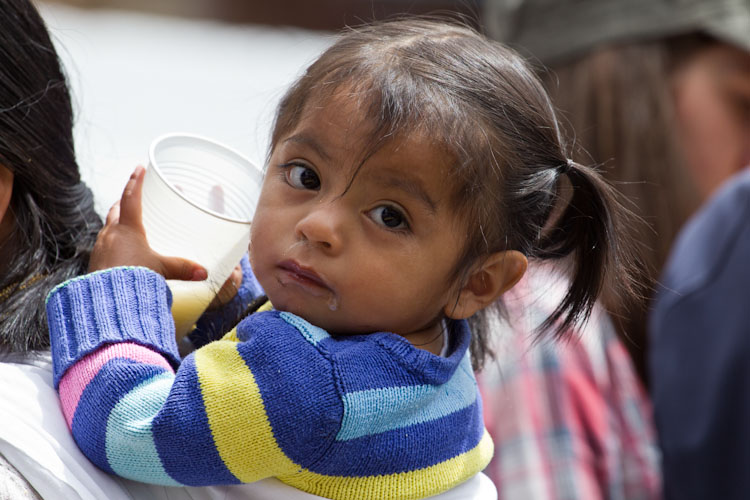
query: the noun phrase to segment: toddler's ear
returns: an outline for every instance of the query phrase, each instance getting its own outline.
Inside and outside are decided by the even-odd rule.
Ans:
[[[488,306],[496,300],[505,292],[514,286],[525,273],[527,266],[527,259],[522,253],[512,250],[492,254],[479,266],[472,270],[467,281],[460,290],[457,301],[452,301],[445,306],[444,312],[447,317],[454,319],[465,319]]]

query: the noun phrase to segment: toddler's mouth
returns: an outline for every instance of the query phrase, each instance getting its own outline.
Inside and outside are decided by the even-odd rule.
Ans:
[[[335,295],[333,290],[314,270],[302,266],[293,260],[284,260],[276,266],[282,271],[279,275],[279,280],[283,286],[291,284],[299,285],[314,296]]]

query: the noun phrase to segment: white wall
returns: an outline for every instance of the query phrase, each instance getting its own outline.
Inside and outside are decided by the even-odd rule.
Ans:
[[[88,10],[43,3],[40,7],[66,67],[71,83],[76,114],[76,143],[82,174],[97,194],[97,208],[103,215],[118,197],[127,178],[136,164],[146,164],[148,147],[152,139],[166,132],[189,132],[212,137],[240,151],[260,165],[265,161],[268,136],[275,106],[286,88],[332,40],[331,34],[294,29],[233,25],[207,21],[195,21],[109,10]]]

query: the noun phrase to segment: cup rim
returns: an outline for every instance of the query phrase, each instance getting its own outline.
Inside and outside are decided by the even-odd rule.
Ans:
[[[175,139],[184,138],[195,140],[208,144],[213,147],[217,147],[237,157],[242,161],[247,163],[258,172],[261,181],[262,179],[262,173],[255,163],[235,149],[211,138],[197,134],[177,132],[172,132],[161,135],[153,139],[149,147],[148,156],[149,160],[148,164],[148,168],[153,168],[155,172],[171,191],[196,208],[215,217],[235,223],[248,224],[252,223],[252,218],[248,219],[241,219],[227,216],[200,205],[187,197],[173,186],[166,178],[155,160],[156,149],[166,141]]]

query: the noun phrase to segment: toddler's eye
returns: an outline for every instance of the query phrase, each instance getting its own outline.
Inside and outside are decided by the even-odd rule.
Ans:
[[[381,205],[371,210],[368,215],[377,223],[390,229],[404,229],[408,228],[405,216],[397,209],[391,206],[385,205]]]
[[[298,189],[317,190],[320,188],[320,180],[316,172],[312,169],[308,167],[300,165],[292,165],[287,171],[287,179],[290,185]]]

